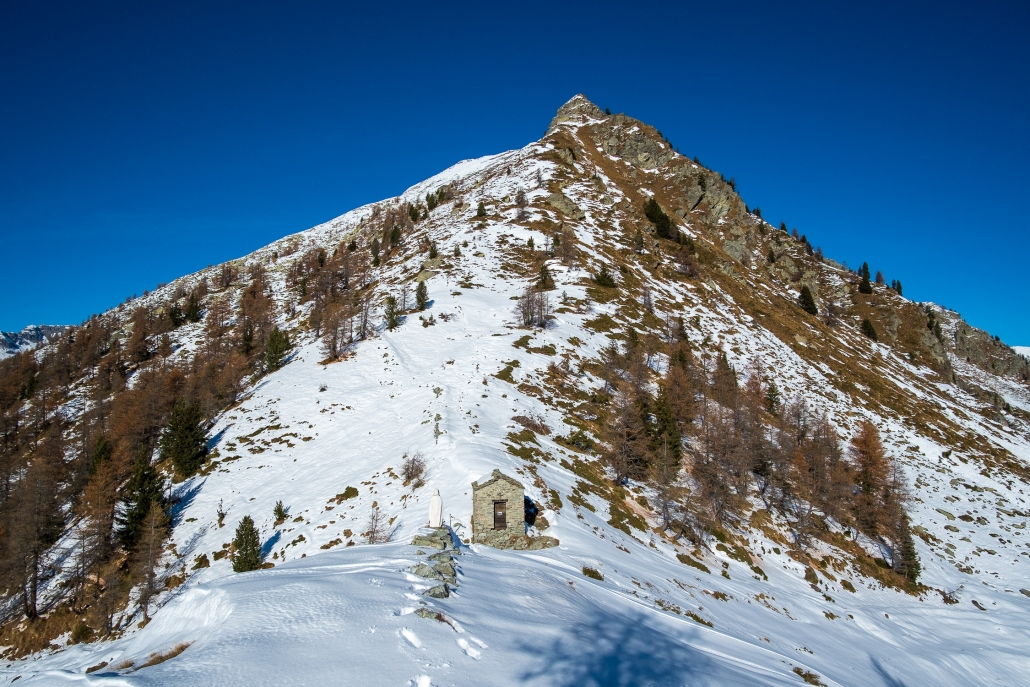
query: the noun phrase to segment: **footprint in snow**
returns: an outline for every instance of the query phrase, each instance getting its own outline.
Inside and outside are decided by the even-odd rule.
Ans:
[[[463,638],[458,638],[457,643],[466,655],[476,660],[480,659],[481,653],[479,650],[472,647],[467,640]]]
[[[400,633],[414,648],[419,649],[423,646],[420,640],[414,632],[407,628],[401,628]]]

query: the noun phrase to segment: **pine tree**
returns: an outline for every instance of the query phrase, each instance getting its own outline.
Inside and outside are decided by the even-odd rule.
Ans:
[[[901,520],[897,529],[893,564],[894,569],[911,583],[915,584],[921,572],[921,568],[916,551],[907,514]]]
[[[540,290],[549,290],[555,288],[553,280],[546,264],[543,264],[541,268],[538,279],[537,286]]]
[[[88,475],[91,477],[97,473],[101,466],[105,464],[113,456],[113,448],[109,441],[102,434],[97,441],[91,453],[88,468]]]
[[[645,215],[651,223],[655,226],[656,234],[659,238],[670,239],[674,239],[674,229],[670,219],[655,199],[651,196],[644,206]]]
[[[233,542],[234,553],[232,566],[235,572],[240,573],[259,569],[262,563],[261,558],[260,536],[251,517],[247,515],[242,518],[238,525]]]
[[[642,231],[638,227],[634,240],[634,248],[637,253],[643,252],[644,242]]]
[[[288,516],[288,509],[286,508],[281,500],[277,500],[273,510],[273,514],[276,526],[285,521]]]
[[[594,278],[595,283],[599,286],[608,288],[612,288],[616,287],[616,282],[614,277],[608,269],[607,265],[602,265],[600,269]]]
[[[282,366],[285,355],[291,346],[288,335],[280,330],[277,326],[270,332],[266,346],[266,366],[269,371],[273,371],[277,370]]]
[[[390,242],[391,246],[396,246],[400,244],[401,240],[401,231],[399,225],[394,225],[390,235]]]
[[[173,406],[169,424],[160,440],[160,457],[162,461],[170,459],[178,477],[185,478],[193,475],[203,463],[206,455],[206,436],[200,404],[179,399]]]
[[[430,243],[429,255],[429,259],[435,259],[438,255],[438,251],[437,246],[435,241]]]
[[[427,285],[425,281],[420,281],[416,289],[416,303],[419,311],[423,311],[427,306],[429,301]]]
[[[776,415],[778,414],[781,402],[780,393],[774,380],[770,380],[765,395],[765,404],[766,408],[770,414]]]
[[[395,297],[391,295],[386,297],[384,314],[386,327],[391,331],[399,326],[400,322],[400,311]]]
[[[370,249],[371,253],[373,257],[373,264],[378,266],[379,262],[379,257],[381,248],[380,243],[378,237],[374,237],[371,244]]]
[[[189,322],[194,323],[199,322],[201,318],[201,311],[199,299],[195,292],[191,292],[188,297],[186,309],[185,313],[185,317]]]
[[[125,509],[119,520],[118,538],[123,547],[133,551],[143,533],[145,520],[153,502],[164,508],[163,490],[160,478],[146,451],[140,451],[135,462],[132,474],[124,490],[123,504]]]
[[[477,206],[476,217],[485,217],[487,213],[484,202],[480,201]]]
[[[812,315],[817,315],[819,312],[810,289],[807,285],[803,285],[800,292],[799,303],[800,306],[803,310]]]
[[[861,279],[858,291],[864,294],[870,294],[873,292],[870,280],[870,272],[868,263],[863,263],[862,267],[859,272]]]
[[[349,252],[353,252],[357,250],[357,246],[356,239],[352,239],[347,245],[347,248]]]
[[[861,324],[861,330],[863,334],[874,341],[878,341],[878,335],[874,326],[868,318],[864,318]]]

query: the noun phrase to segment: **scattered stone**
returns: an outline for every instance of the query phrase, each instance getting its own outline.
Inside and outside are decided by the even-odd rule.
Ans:
[[[444,583],[433,587],[423,592],[423,595],[433,598],[449,598],[449,589],[448,584]]]
[[[538,550],[558,546],[560,540],[547,536],[539,536],[531,537],[525,534],[513,533],[509,531],[489,531],[477,534],[472,538],[475,543],[484,544],[494,548],[518,550]]]
[[[435,569],[424,563],[421,563],[410,570],[416,575],[427,579],[440,580],[444,577]]]
[[[412,545],[417,546],[423,546],[438,549],[444,549],[447,545],[441,541],[420,535],[416,535],[412,541]]]
[[[453,563],[449,561],[441,561],[434,564],[432,568],[440,574],[447,576],[454,577],[456,573]]]

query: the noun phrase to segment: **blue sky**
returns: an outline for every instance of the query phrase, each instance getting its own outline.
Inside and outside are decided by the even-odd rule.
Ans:
[[[0,330],[16,330],[30,323],[75,323],[161,282],[240,255],[371,201],[391,196],[459,160],[521,146],[540,137],[558,106],[576,93],[657,126],[684,153],[737,180],[742,197],[772,222],[784,220],[837,260],[869,265],[904,283],[905,296],[944,304],[1011,344],[1030,344],[1028,272],[1030,159],[1030,14],[1025,3],[529,3],[484,8],[485,3],[397,4],[355,9],[347,3],[180,2],[176,3],[44,2],[0,4]]]

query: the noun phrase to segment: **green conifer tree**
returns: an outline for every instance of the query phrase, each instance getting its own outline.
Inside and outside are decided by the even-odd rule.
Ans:
[[[549,290],[555,288],[553,280],[549,270],[546,264],[541,266],[537,286],[540,290]]]
[[[400,325],[400,311],[395,297],[391,295],[386,296],[384,313],[386,328],[391,331]]]
[[[674,229],[671,221],[656,200],[652,197],[645,203],[644,210],[645,214],[649,221],[655,226],[656,234],[659,238],[670,239],[674,239]]]
[[[269,371],[274,371],[282,367],[285,355],[292,345],[287,334],[282,332],[277,326],[270,332],[266,346],[266,366]]]
[[[438,256],[438,252],[437,245],[435,241],[430,243],[429,255],[429,259],[434,259]]]
[[[599,286],[607,288],[612,288],[616,287],[616,282],[614,277],[611,273],[606,265],[602,265],[600,269],[594,278],[595,283]]]
[[[485,217],[487,213],[484,202],[480,201],[477,207],[476,217]]]
[[[861,330],[863,334],[874,341],[878,341],[878,336],[875,328],[871,321],[867,318],[864,318],[861,324]]]
[[[774,380],[770,380],[766,391],[765,402],[766,408],[768,412],[774,415],[778,414],[781,402],[781,396],[777,386]]]
[[[201,310],[199,298],[195,293],[191,292],[188,297],[185,315],[186,320],[192,323],[196,323],[200,321],[201,317]]]
[[[284,506],[283,502],[281,500],[277,500],[273,510],[273,515],[275,519],[275,525],[277,526],[286,520],[288,516],[288,508]]]
[[[390,235],[390,242],[391,246],[396,246],[400,244],[401,240],[401,231],[399,225],[394,225]]]
[[[91,454],[88,469],[88,474],[92,477],[104,463],[112,457],[113,453],[113,448],[109,441],[102,434],[97,441]]]
[[[136,459],[131,476],[125,487],[122,500],[124,508],[123,513],[119,518],[119,530],[117,534],[119,541],[125,549],[132,550],[140,539],[146,518],[153,502],[164,508],[163,490],[161,480],[146,451],[142,449]]]
[[[416,288],[416,303],[419,311],[423,311],[427,307],[429,300],[428,289],[425,281],[421,281]]]
[[[814,315],[818,315],[818,308],[817,307],[810,289],[807,285],[803,285],[800,292],[799,300],[799,304],[802,309],[810,314]]]
[[[870,279],[870,273],[868,263],[863,263],[862,267],[859,272],[861,279],[858,291],[864,294],[871,294],[873,291]]]
[[[261,553],[260,536],[251,517],[247,515],[242,518],[238,525],[233,542],[234,547],[233,566],[234,571],[240,573],[255,570],[261,568]]]
[[[170,459],[178,477],[185,478],[193,475],[203,463],[206,455],[206,434],[203,424],[203,418],[199,404],[178,399],[173,406],[170,421],[160,440],[160,457],[162,461]]]

